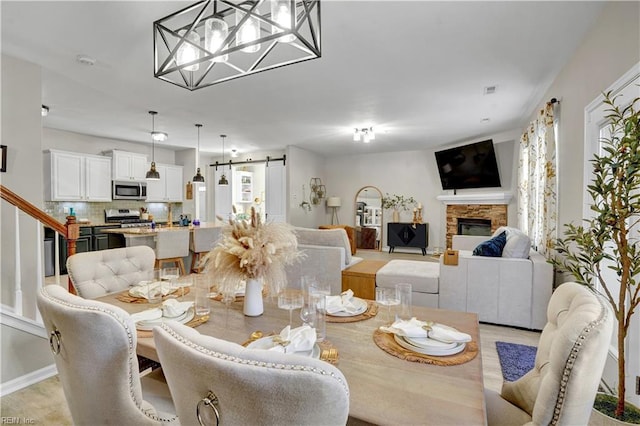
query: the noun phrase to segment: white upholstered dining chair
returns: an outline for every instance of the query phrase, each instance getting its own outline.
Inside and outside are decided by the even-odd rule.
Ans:
[[[345,377],[336,367],[318,359],[263,350],[248,349],[238,344],[203,335],[191,328],[175,322],[169,322],[160,327],[154,327],[154,341],[182,425],[216,424],[218,415],[221,425],[278,425],[282,424],[301,425],[345,425],[349,410],[349,390]]]
[[[166,425],[179,424],[169,390],[159,369],[140,379],[136,354],[137,337],[134,324],[128,313],[118,307],[73,295],[58,285],[47,285],[38,293],[37,304],[43,319],[62,386],[74,423],[80,425]]]
[[[192,254],[191,269],[190,267],[191,272],[196,273],[200,272],[201,266],[199,263],[202,255],[207,253],[212,250],[217,240],[219,239],[221,231],[221,227],[208,227],[202,228],[196,227],[191,231],[190,246],[190,250]]]
[[[518,380],[504,383],[500,394],[485,389],[488,422],[489,426],[502,425],[586,425],[589,420],[593,404],[605,363],[613,328],[613,315],[607,302],[587,287],[573,282],[560,284],[550,299],[547,311],[548,321],[542,332],[538,346],[534,368]]]
[[[189,250],[190,230],[186,227],[183,229],[164,229],[156,233],[155,242],[155,255],[156,259],[155,264],[155,268],[162,268],[164,263],[172,263],[180,269],[180,275],[186,275],[185,267],[183,258],[189,256]]]
[[[155,256],[153,249],[147,246],[135,246],[131,247],[120,248],[74,254],[67,259],[67,271],[77,294],[87,299],[94,299],[110,293],[124,290],[147,278],[154,268]]]

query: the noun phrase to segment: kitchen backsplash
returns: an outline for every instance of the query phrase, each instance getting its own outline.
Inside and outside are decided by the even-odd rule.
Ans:
[[[131,209],[138,210],[142,207],[146,208],[149,214],[152,215],[156,222],[166,222],[168,218],[168,203],[147,203],[139,201],[125,200],[117,200],[115,201],[102,203],[96,202],[44,202],[44,211],[62,223],[66,222],[66,218],[69,208],[73,208],[77,219],[86,219],[93,223],[105,223],[104,213],[105,209]],[[171,203],[172,215],[173,221],[177,221],[182,213],[182,203]]]

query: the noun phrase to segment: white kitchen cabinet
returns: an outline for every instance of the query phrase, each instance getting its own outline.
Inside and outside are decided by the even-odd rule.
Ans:
[[[78,201],[111,202],[111,159],[107,157],[60,151],[51,150],[45,153],[45,170],[44,174],[45,184],[45,200],[50,201]]]
[[[144,181],[146,176],[146,172],[148,169],[147,156],[143,154],[133,153],[124,151],[114,150],[110,152],[113,159],[112,164],[112,179],[119,181],[126,181],[130,180],[135,181]]]
[[[156,163],[156,169],[160,175],[160,180],[147,180],[147,202],[183,202],[183,186],[182,181],[183,167],[181,166],[162,164]],[[145,167],[151,167],[149,162]]]

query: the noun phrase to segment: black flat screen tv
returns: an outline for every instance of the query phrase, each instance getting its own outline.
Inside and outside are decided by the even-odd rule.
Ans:
[[[486,140],[484,141],[435,152],[436,161],[443,190],[474,188],[497,187],[501,186],[497,163],[492,140]]]

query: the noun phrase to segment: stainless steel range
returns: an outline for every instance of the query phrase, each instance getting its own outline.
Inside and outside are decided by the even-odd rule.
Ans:
[[[119,223],[121,228],[144,227],[151,227],[151,220],[144,220],[140,218],[140,213],[138,210],[130,209],[105,209],[105,223]]]

